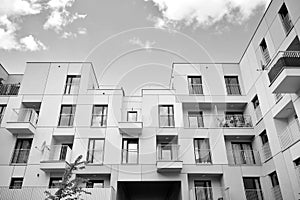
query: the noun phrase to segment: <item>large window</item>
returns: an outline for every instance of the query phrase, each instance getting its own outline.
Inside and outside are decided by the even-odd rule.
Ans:
[[[271,180],[272,187],[273,197],[276,200],[280,200],[284,199],[282,197],[281,190],[279,184],[279,182],[276,171],[275,171],[270,174],[269,175],[269,176]]]
[[[60,116],[58,126],[65,127],[72,127],[73,125],[75,113],[76,107],[75,105],[62,105],[61,108]]]
[[[104,139],[90,139],[89,141],[88,148],[87,159],[88,163],[98,164],[102,164],[103,162],[103,155],[104,143]]]
[[[13,155],[11,163],[14,164],[26,164],[28,160],[30,149],[31,149],[32,139],[17,139]]]
[[[197,128],[204,127],[203,116],[202,112],[200,111],[189,111],[188,114],[189,128]]]
[[[80,75],[68,75],[67,78],[65,87],[64,94],[77,94],[79,90],[80,79]]]
[[[243,178],[244,187],[245,189],[246,199],[249,200],[263,200],[263,197],[260,182],[259,178],[254,177],[246,177],[248,178]]]
[[[263,39],[260,44],[260,48],[266,65],[267,64],[271,61],[271,60],[267,45],[266,41],[264,40],[266,39]]]
[[[22,187],[23,182],[23,178],[12,178],[10,184],[9,189],[21,189]]]
[[[106,127],[107,125],[107,114],[108,106],[106,105],[94,105],[93,107],[92,120],[91,125],[94,127]]]
[[[0,105],[0,123],[1,123],[6,109],[6,105]]]
[[[195,190],[196,200],[212,200],[213,198],[212,188],[211,185],[211,181],[205,180],[197,180],[194,182],[195,188]]]
[[[201,76],[188,76],[188,82],[189,90],[189,94],[203,94],[202,80]]]
[[[59,188],[61,183],[62,183],[62,178],[60,177],[50,177],[49,184],[49,188]]]
[[[286,8],[285,2],[280,9],[278,13],[279,13],[280,18],[284,29],[286,34],[288,34],[292,28],[293,26],[293,24],[290,18],[287,7]]]
[[[232,143],[232,150],[234,161],[235,164],[237,165],[246,164],[250,165],[252,164],[256,164],[254,155],[251,143]]]
[[[239,86],[238,76],[225,76],[225,81],[227,93],[229,95],[241,95],[240,84]]]
[[[136,139],[129,138],[131,139],[123,139],[122,150],[122,163],[125,164],[134,164],[138,163],[138,139],[134,138]]]
[[[198,139],[194,139],[194,147],[195,157],[196,163],[211,163],[211,154],[209,142],[209,139],[204,138],[206,139],[200,138],[202,139],[196,138]]]
[[[160,105],[159,107],[160,123],[160,127],[172,127],[176,126],[174,124],[174,112],[173,105]]]

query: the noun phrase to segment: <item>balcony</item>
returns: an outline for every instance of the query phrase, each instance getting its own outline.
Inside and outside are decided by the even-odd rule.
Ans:
[[[218,199],[226,200],[230,200],[229,189],[230,188],[216,187],[195,187],[190,190],[190,200],[220,200]]]
[[[70,163],[71,157],[71,149],[66,145],[51,145],[53,146],[48,146],[44,149],[42,161],[40,163],[40,169],[48,172],[59,171],[64,171],[67,166],[67,162]]]
[[[275,200],[283,200],[280,187],[281,186],[277,185],[271,188],[272,199]]]
[[[31,135],[35,133],[37,121],[38,121],[38,114],[34,111],[36,110],[32,109],[23,108],[21,109],[13,109],[12,116],[11,120],[7,122],[6,127],[7,130],[13,134],[24,135]]]
[[[300,88],[300,51],[280,51],[274,58],[270,64],[270,70],[268,74],[271,85],[270,86],[272,92],[275,93],[296,93]]]
[[[124,134],[123,133],[133,136],[137,136],[141,134],[142,132],[143,126],[143,122],[129,121],[131,122],[119,122],[118,124],[120,132],[120,133]]]
[[[183,167],[182,161],[179,160],[179,148],[180,146],[176,144],[171,144],[165,145],[159,144],[157,147],[157,171],[160,172],[180,172],[182,169],[182,165]]]
[[[8,96],[14,95],[18,95],[19,87],[20,89],[20,84],[0,84],[0,95],[10,95]]]
[[[247,200],[261,200],[265,199],[263,197],[263,193],[261,189],[245,189],[245,193],[246,197]]]
[[[260,159],[259,152],[254,150],[231,150],[227,152],[228,159],[229,165],[261,165],[261,161]]]
[[[280,133],[278,133],[279,141],[280,139],[281,146],[283,150],[287,148],[296,142],[300,140],[300,127],[298,119],[295,119],[294,121],[290,123],[284,131]]]
[[[23,187],[20,189],[11,189],[8,187],[0,187],[0,200],[21,200],[30,199],[35,200],[40,199],[44,199],[46,198],[45,191],[48,191],[53,194],[58,190],[54,188],[50,189],[45,187]],[[99,199],[104,200],[116,200],[115,194],[115,190],[111,187],[112,188],[84,188],[85,191],[90,192],[91,192],[91,195],[82,193],[81,198],[87,200],[95,200]]]
[[[271,150],[268,142],[264,144],[263,143],[262,150],[263,155],[264,159],[264,163],[265,162],[271,158],[272,156]]]

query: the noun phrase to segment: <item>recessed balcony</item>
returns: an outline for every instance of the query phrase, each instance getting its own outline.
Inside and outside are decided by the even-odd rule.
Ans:
[[[141,134],[142,132],[143,126],[143,122],[132,121],[129,121],[125,122],[119,122],[118,124],[120,132],[120,133],[125,134],[123,133],[130,135],[137,136]]]
[[[23,108],[21,109],[13,109],[12,116],[11,120],[6,123],[6,129],[13,134],[20,135],[30,135],[34,134],[36,130],[36,126],[38,119],[38,114],[34,111],[36,110],[32,109]]]
[[[50,146],[46,146],[44,149],[42,161],[40,163],[40,169],[45,171],[47,172],[64,171],[67,166],[67,163],[70,163],[71,157],[71,150],[69,146],[65,145],[54,145]]]
[[[175,144],[170,144],[162,145],[164,144],[159,144],[157,147],[157,171],[160,172],[175,172],[179,173],[182,169],[183,165],[183,162],[179,160],[179,145]]]
[[[270,86],[272,92],[275,93],[296,93],[300,88],[300,51],[280,51],[275,57],[272,61],[269,66],[271,67],[269,72],[268,74],[271,85]]]

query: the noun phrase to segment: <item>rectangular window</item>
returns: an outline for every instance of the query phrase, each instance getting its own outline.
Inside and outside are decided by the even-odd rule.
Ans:
[[[9,189],[21,189],[22,188],[23,178],[12,178],[10,184]]]
[[[300,157],[298,158],[295,160],[294,159],[294,164],[296,172],[297,177],[299,181],[300,184]]]
[[[271,60],[270,55],[268,49],[267,44],[265,40],[266,39],[263,39],[260,44],[261,51],[265,62],[267,65]]]
[[[212,163],[211,158],[211,154],[209,142],[209,139],[200,139],[196,138],[198,139],[194,139],[194,147],[195,157],[196,163]]]
[[[238,76],[225,76],[225,81],[227,93],[229,95],[241,95],[241,92],[238,79]]]
[[[30,149],[31,149],[32,139],[17,139],[13,155],[11,163],[14,164],[26,164],[28,160]]]
[[[159,107],[160,123],[160,127],[172,127],[176,126],[174,124],[174,112],[173,105],[160,105]]]
[[[92,120],[91,125],[94,127],[106,127],[107,125],[107,118],[108,106],[106,105],[94,105],[93,107],[92,116]]]
[[[279,186],[279,183],[276,171],[275,171],[270,174],[269,175],[271,180],[272,186],[273,187]]]
[[[65,91],[64,89],[64,94],[78,94],[80,81],[80,75],[68,75],[66,80]]]
[[[197,128],[204,127],[203,116],[202,112],[200,110],[199,112],[195,111],[189,111],[188,114],[189,128]]]
[[[60,116],[58,126],[63,127],[72,127],[73,125],[75,113],[76,107],[75,105],[62,105],[61,108]]]
[[[254,95],[256,96],[252,99],[252,103],[255,110],[258,106],[259,108],[259,100],[257,95]]]
[[[202,77],[200,76],[188,76],[188,82],[189,90],[189,94],[203,94],[202,79]]]
[[[49,186],[49,188],[59,188],[61,183],[62,183],[62,178],[60,177],[50,177]]]
[[[0,105],[0,123],[1,123],[6,109],[6,105]]]
[[[292,28],[293,26],[293,24],[290,18],[288,10],[284,2],[283,4],[278,13],[279,13],[280,18],[286,34],[288,34]]]
[[[261,186],[259,178],[246,177],[248,178],[243,178],[244,187],[245,189],[246,199],[249,200],[254,200],[252,199],[259,200],[263,200],[263,196],[261,188]]]
[[[103,162],[103,157],[104,143],[104,139],[90,139],[89,141],[88,148],[87,159],[88,163],[98,164],[102,164]]]
[[[246,164],[251,165],[256,164],[254,155],[251,143],[232,143],[232,150],[234,161],[235,164],[237,165]]]
[[[104,188],[104,180],[88,180],[88,182],[86,182],[86,188]]]
[[[125,164],[137,164],[138,162],[138,139],[123,139],[122,150],[122,163]]]
[[[261,140],[263,145],[268,143],[268,139],[266,131],[264,130],[260,135]]]
[[[127,121],[130,122],[136,122],[137,120],[137,111],[127,111]]]
[[[213,198],[213,194],[211,185],[211,181],[205,180],[195,180],[194,184],[195,186],[195,192],[196,200],[212,200]]]

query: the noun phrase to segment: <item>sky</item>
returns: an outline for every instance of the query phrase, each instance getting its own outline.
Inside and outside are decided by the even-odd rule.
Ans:
[[[0,62],[9,73],[23,73],[27,62],[40,61],[82,61],[92,62],[98,77],[100,84],[125,86],[129,93],[133,93],[140,88],[149,85],[159,85],[163,87],[168,85],[173,62],[238,62],[270,1],[268,0],[136,0],[0,0]]]

